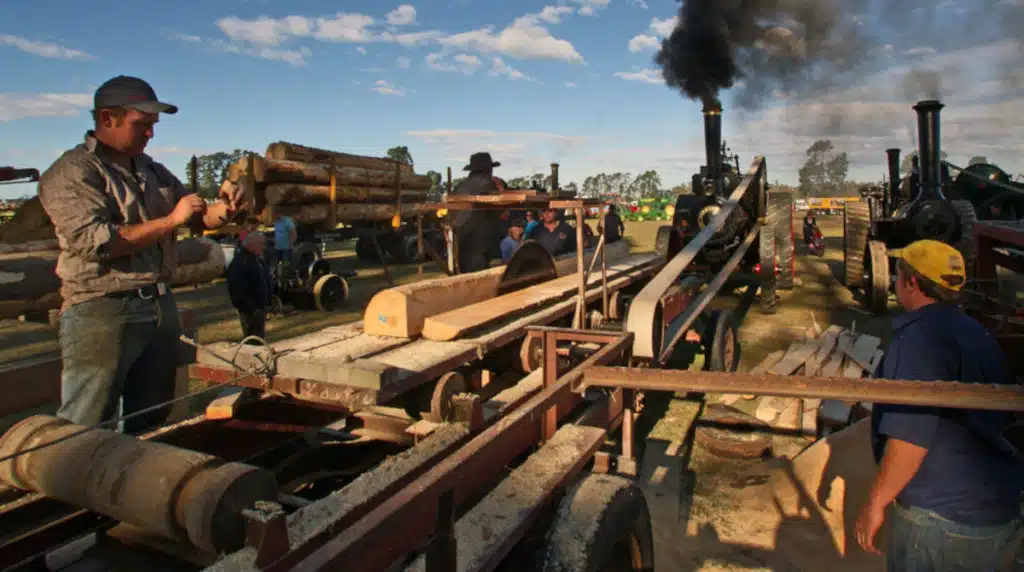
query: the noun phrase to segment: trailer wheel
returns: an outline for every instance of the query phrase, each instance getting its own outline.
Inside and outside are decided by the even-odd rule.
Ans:
[[[333,274],[327,274],[318,279],[313,288],[313,296],[316,308],[321,311],[332,311],[343,305],[349,294],[349,290],[348,285],[344,278]]]
[[[866,203],[857,202],[844,204],[843,211],[843,246],[844,282],[848,288],[858,288],[864,286],[864,258],[867,248],[871,221],[869,207]]]
[[[714,311],[711,315],[709,331],[710,337],[706,340],[705,347],[706,362],[709,370],[723,372],[736,372],[740,359],[740,347],[736,325],[731,309]]]
[[[972,279],[975,275],[974,268],[974,264],[976,256],[973,232],[973,226],[978,220],[976,212],[972,203],[968,201],[955,200],[951,201],[960,221],[961,229],[959,241],[954,245],[961,253],[965,260],[965,269],[968,279]]]
[[[293,265],[296,268],[300,278],[305,281],[310,279],[310,271],[314,263],[318,261],[322,258],[319,250],[316,245],[310,242],[301,242],[296,245],[293,254]]]
[[[380,258],[373,243],[372,238],[362,236],[357,239],[355,249],[357,257],[361,262],[370,263],[380,263]]]
[[[590,474],[570,490],[561,502],[549,535],[542,571],[547,572],[602,572],[649,571],[654,569],[653,537],[649,510],[641,489],[626,479],[617,476]]]
[[[777,288],[790,291],[794,286],[795,261],[794,252],[793,203],[792,193],[785,191],[776,191],[769,194],[769,212],[774,209],[774,213],[769,215],[775,219],[775,244],[780,272],[777,281]]]
[[[867,310],[877,316],[883,315],[887,310],[890,287],[890,273],[886,245],[880,241],[870,241],[868,245],[868,251],[865,256],[867,263],[867,282],[864,286],[864,298]]]
[[[774,228],[770,215],[768,223],[761,225],[758,238],[759,248],[760,278],[760,305],[763,314],[776,314],[777,302],[775,264],[776,266],[775,253]]]

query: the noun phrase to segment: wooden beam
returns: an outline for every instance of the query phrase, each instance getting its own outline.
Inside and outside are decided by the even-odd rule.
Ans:
[[[366,308],[363,321],[366,333],[371,335],[413,338],[421,334],[426,319],[450,311],[493,298],[497,295],[505,265],[476,272],[418,282],[380,291],[371,299]],[[576,272],[576,256],[572,254],[555,259],[555,268],[559,276],[565,276]],[[607,258],[609,262],[625,259],[629,254],[629,245],[625,240],[607,246]],[[589,263],[593,256],[593,251],[585,252],[585,259]]]

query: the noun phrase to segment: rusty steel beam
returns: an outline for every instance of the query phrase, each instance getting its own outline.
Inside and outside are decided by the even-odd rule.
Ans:
[[[652,391],[684,391],[831,399],[964,409],[974,409],[1024,412],[1024,386],[947,382],[929,382],[902,380],[789,376],[697,371],[640,369],[619,367],[590,367],[583,374],[582,387],[608,387]]]
[[[521,406],[496,422],[456,452],[449,456],[402,491],[388,499],[290,570],[297,572],[346,568],[366,572],[384,570],[400,557],[422,547],[432,532],[436,522],[439,497],[453,489],[457,506],[461,506],[484,486],[498,478],[506,465],[541,439],[541,419],[552,406],[562,413],[561,403],[580,399],[570,390],[588,367],[615,360],[628,350],[632,342],[632,334],[623,334]],[[277,572],[286,569],[271,565],[266,572]]]

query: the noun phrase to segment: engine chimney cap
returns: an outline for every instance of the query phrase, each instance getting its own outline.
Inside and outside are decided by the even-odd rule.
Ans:
[[[927,111],[934,110],[936,111],[941,109],[945,106],[940,101],[932,99],[933,100],[922,100],[912,107],[917,111]]]

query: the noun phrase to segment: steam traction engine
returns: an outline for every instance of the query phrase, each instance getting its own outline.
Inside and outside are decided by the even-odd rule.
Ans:
[[[974,256],[971,227],[977,219],[972,202],[954,199],[950,191],[952,183],[945,165],[940,160],[940,128],[939,113],[943,106],[939,101],[927,100],[913,106],[918,116],[919,162],[910,176],[900,181],[900,149],[887,149],[889,184],[876,192],[866,193],[867,201],[845,204],[843,219],[844,279],[849,288],[863,288],[863,304],[876,316],[886,312],[895,264],[888,256],[888,250],[900,248],[920,239],[936,240],[955,246],[964,256],[969,277]]]
[[[717,231],[696,255],[689,269],[712,274],[717,273],[750,232],[755,230],[762,201],[767,202],[765,226],[771,229],[768,233],[763,229],[756,248],[749,249],[740,265],[745,271],[761,275],[761,302],[763,311],[773,314],[776,302],[775,287],[787,289],[793,286],[793,228],[792,223],[793,201],[790,192],[746,192],[738,200],[738,208],[732,209],[721,229]],[[692,178],[692,194],[682,194],[677,197],[672,226],[659,229],[657,247],[659,252],[667,251],[670,258],[680,251],[722,211],[730,197],[743,178],[738,166],[738,156],[728,157],[722,140],[721,105],[716,103],[706,103],[703,111],[704,119],[706,162]]]

